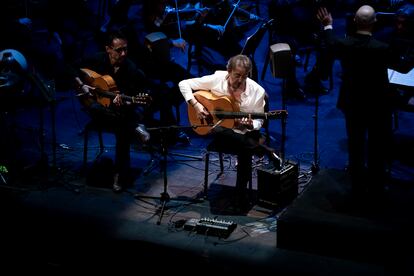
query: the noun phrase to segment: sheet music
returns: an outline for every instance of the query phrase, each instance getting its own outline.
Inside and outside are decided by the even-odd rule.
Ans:
[[[404,74],[394,70],[390,69],[388,69],[388,76],[389,82],[394,84],[403,85],[407,86],[414,87],[414,68],[409,71],[409,72]]]

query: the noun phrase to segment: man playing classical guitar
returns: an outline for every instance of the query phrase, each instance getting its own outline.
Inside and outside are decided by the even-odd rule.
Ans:
[[[128,47],[126,38],[120,32],[114,32],[109,34],[105,46],[105,52],[98,53],[90,58],[83,60],[77,64],[77,68],[87,68],[102,76],[110,76],[117,86],[118,92],[114,98],[109,102],[109,106],[105,106],[97,101],[91,104],[87,108],[90,115],[93,119],[102,124],[114,128],[116,137],[115,170],[113,189],[115,193],[121,191],[128,178],[130,166],[130,145],[135,136],[143,142],[147,142],[151,137],[145,129],[144,125],[138,123],[143,121],[143,115],[142,110],[138,110],[137,106],[128,101],[126,96],[134,96],[146,88],[145,84],[147,83],[144,73],[130,60],[127,57]],[[86,72],[81,70],[75,78],[79,88],[79,96],[84,98],[89,99],[96,88],[84,82],[86,78],[81,75]]]
[[[248,77],[252,69],[252,64],[250,59],[244,55],[237,55],[229,59],[227,66],[227,71],[217,71],[213,74],[199,78],[195,78],[184,80],[179,83],[180,90],[187,103],[194,108],[197,117],[201,120],[207,119],[210,115],[209,110],[194,97],[193,91],[200,90],[204,90],[209,91],[217,96],[227,96],[231,101],[241,112],[252,113],[263,113],[265,104],[265,89]],[[236,188],[239,198],[241,204],[246,203],[245,190],[250,177],[251,168],[249,166],[252,155],[262,156],[266,153],[277,169],[281,167],[281,160],[275,153],[273,149],[269,148],[259,141],[261,137],[259,130],[263,123],[263,119],[252,119],[251,116],[240,118],[236,118],[234,126],[232,129],[218,125],[211,128],[211,133],[214,137],[213,142],[215,148],[237,153],[238,157],[237,178]]]

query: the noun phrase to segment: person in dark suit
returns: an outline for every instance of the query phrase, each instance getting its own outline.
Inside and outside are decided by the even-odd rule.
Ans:
[[[94,55],[76,62],[73,67],[78,69],[82,68],[86,68],[91,70],[102,76],[110,76],[114,81],[116,86],[120,91],[112,101],[108,107],[106,107],[95,101],[92,92],[95,88],[84,82],[84,78],[82,72],[78,70],[72,73],[78,87],[79,97],[81,101],[93,102],[85,107],[87,112],[96,123],[111,127],[115,132],[116,137],[115,168],[113,187],[113,192],[120,192],[126,185],[128,181],[130,172],[130,145],[134,139],[141,140],[142,143],[147,143],[151,137],[142,123],[143,119],[143,110],[138,107],[127,100],[123,99],[122,95],[133,96],[142,91],[146,91],[149,86],[145,75],[128,57],[128,42],[125,36],[120,32],[113,31],[107,34],[105,45],[105,51],[97,53]]]
[[[387,177],[387,164],[390,160],[389,157],[391,141],[392,114],[391,95],[389,88],[387,69],[397,64],[399,59],[389,45],[374,38],[372,33],[376,20],[376,14],[372,6],[364,5],[357,10],[354,19],[356,26],[356,32],[343,38],[335,37],[332,26],[333,20],[327,9],[323,7],[318,10],[317,16],[324,28],[322,38],[327,47],[322,54],[337,58],[341,61],[342,73],[342,79],[337,106],[345,114],[345,119],[348,142],[349,170],[351,175],[353,195],[364,199],[368,198],[377,199],[383,195]]]

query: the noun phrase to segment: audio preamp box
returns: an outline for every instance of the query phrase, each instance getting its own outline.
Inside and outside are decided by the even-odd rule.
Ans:
[[[285,206],[291,202],[298,194],[298,187],[299,165],[293,161],[289,160],[285,161],[281,170],[276,170],[273,165],[269,165],[257,168],[258,199],[258,205],[268,208],[276,208]]]

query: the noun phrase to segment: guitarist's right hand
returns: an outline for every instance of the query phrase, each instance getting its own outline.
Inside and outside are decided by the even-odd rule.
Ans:
[[[91,92],[91,90],[95,89],[95,88],[85,84],[82,84],[79,88],[79,93],[75,96],[93,96]]]
[[[208,110],[200,103],[197,101],[196,103],[192,104],[192,105],[196,112],[198,120],[199,119],[205,119],[209,114]]]

